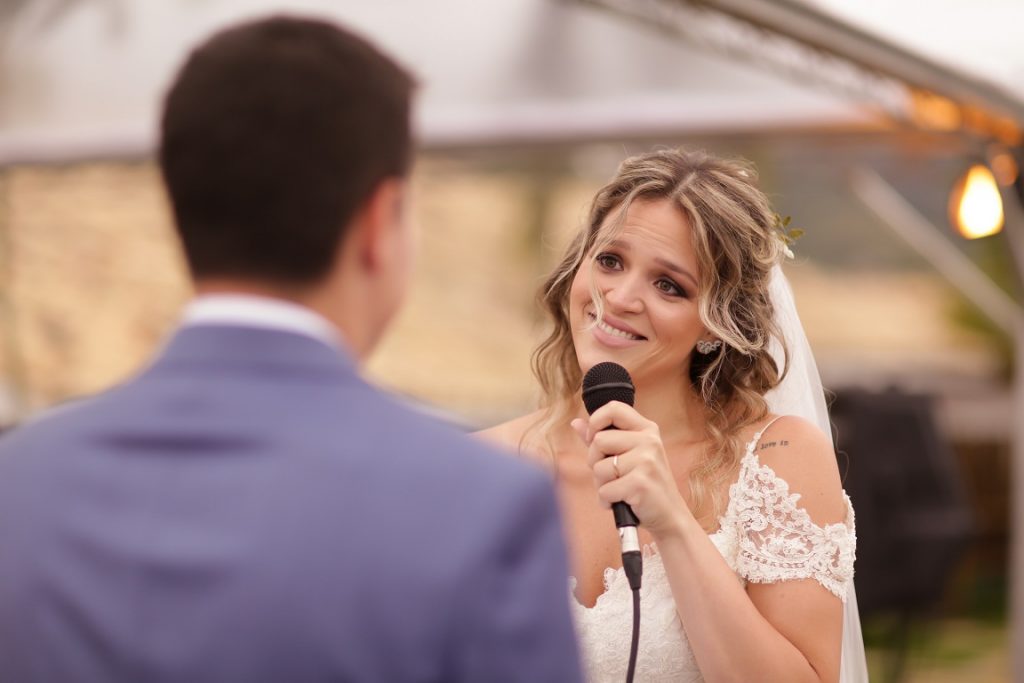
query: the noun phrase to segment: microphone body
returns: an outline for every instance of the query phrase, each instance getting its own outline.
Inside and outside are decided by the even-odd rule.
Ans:
[[[619,401],[633,407],[635,396],[635,389],[628,371],[620,365],[612,362],[604,362],[596,365],[587,372],[583,380],[583,400],[588,414],[592,414],[602,406],[612,401]],[[614,519],[619,532],[623,563],[631,588],[636,590],[640,587],[642,572],[642,558],[637,529],[639,521],[635,514],[626,502],[617,502],[612,504]],[[616,429],[613,425],[605,429]]]

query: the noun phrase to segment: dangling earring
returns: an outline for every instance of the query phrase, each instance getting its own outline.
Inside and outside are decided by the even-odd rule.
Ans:
[[[703,355],[707,355],[719,349],[722,344],[722,340],[715,340],[711,341],[703,340],[699,340],[696,344],[696,350]]]

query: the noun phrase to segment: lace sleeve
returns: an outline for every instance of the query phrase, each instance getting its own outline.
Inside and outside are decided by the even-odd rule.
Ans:
[[[789,485],[770,468],[760,464],[754,452],[748,452],[741,468],[741,475],[730,491],[730,504],[727,518],[735,530],[737,543],[736,570],[748,582],[763,583],[812,578],[845,602],[848,586],[852,580],[856,541],[853,511],[849,498],[843,493],[848,510],[846,521],[822,526],[815,524],[807,511],[797,505],[800,495],[789,491]]]

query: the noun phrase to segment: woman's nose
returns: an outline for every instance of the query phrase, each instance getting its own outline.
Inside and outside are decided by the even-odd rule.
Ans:
[[[627,312],[637,312],[643,309],[641,290],[642,284],[637,277],[623,276],[618,278],[605,289],[603,293],[606,302],[612,309]]]

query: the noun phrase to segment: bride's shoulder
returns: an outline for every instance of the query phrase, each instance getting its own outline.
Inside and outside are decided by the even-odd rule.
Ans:
[[[830,435],[825,434],[813,423],[799,416],[770,414],[756,425],[748,429],[748,439],[757,441],[753,444],[756,451],[772,451],[771,455],[780,454],[784,448],[786,454],[795,454],[798,459],[827,460],[834,458]]]
[[[842,498],[842,483],[830,436],[825,434],[814,424],[800,417],[791,415],[773,416],[764,421],[754,435],[761,437],[751,444],[753,453],[759,466],[769,468],[774,475],[787,483],[790,493],[801,493],[801,506],[807,508],[812,517],[830,522],[842,520],[846,508]]]
[[[530,429],[540,421],[543,411],[539,410],[473,433],[474,436],[514,452],[519,452],[524,437]]]

